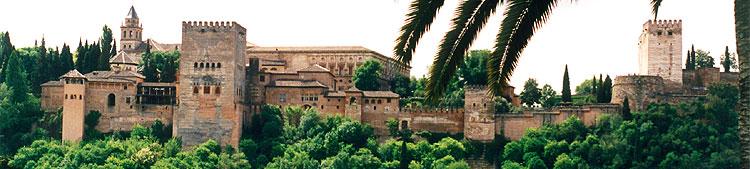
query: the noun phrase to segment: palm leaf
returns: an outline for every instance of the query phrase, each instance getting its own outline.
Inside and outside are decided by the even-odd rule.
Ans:
[[[499,74],[490,76],[493,77],[490,88],[494,94],[499,94],[503,86],[507,85],[513,72],[516,67],[521,54],[534,34],[547,20],[553,8],[556,7],[557,0],[547,0],[543,1],[537,0],[512,0],[505,13],[508,14],[501,25],[501,34],[498,36],[498,45],[493,53],[494,56],[501,55],[502,60]],[[511,33],[507,36],[502,33],[507,33],[506,29],[512,29]],[[493,61],[493,66],[495,65],[497,61]],[[516,20],[515,25],[511,24]],[[519,17],[517,19],[510,17]],[[497,67],[493,67],[495,70]]]
[[[409,13],[407,13],[405,23],[401,28],[401,35],[396,40],[396,45],[394,48],[394,53],[398,60],[403,63],[409,65],[412,59],[412,55],[415,50],[420,38],[430,29],[430,26],[437,14],[440,8],[444,4],[444,0],[414,0],[410,6]]]
[[[663,0],[651,0],[652,10],[653,15],[654,13],[654,19],[658,18],[657,17],[659,8]]]
[[[452,23],[452,29],[446,33],[440,46],[430,71],[430,75],[427,82],[427,100],[434,103],[439,100],[443,94],[451,79],[455,74],[457,69],[464,61],[464,56],[480,31],[484,26],[489,18],[494,12],[496,7],[500,4],[500,0],[469,0],[462,2],[455,12],[455,16]]]

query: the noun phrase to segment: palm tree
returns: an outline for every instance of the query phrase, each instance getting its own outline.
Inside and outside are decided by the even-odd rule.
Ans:
[[[463,61],[465,55],[478,34],[499,5],[506,4],[507,6],[504,12],[505,17],[501,24],[500,31],[496,38],[496,44],[488,60],[488,83],[492,94],[501,94],[502,87],[507,85],[521,53],[533,35],[545,22],[559,0],[509,0],[505,1],[499,0],[466,0],[461,2],[455,11],[450,30],[445,34],[430,68],[426,86],[427,100],[434,102],[439,100],[458,67]],[[394,52],[398,60],[406,64],[410,64],[414,50],[423,34],[428,31],[438,11],[444,3],[444,0],[414,0],[410,5],[410,10],[407,15],[406,23],[401,27],[401,35],[397,38]]]
[[[495,47],[489,58],[488,65],[488,83],[493,94],[500,94],[502,87],[507,85],[521,53],[533,35],[547,20],[559,0],[463,0],[454,12],[450,30],[445,34],[430,68],[426,89],[427,101],[438,101],[458,67],[462,62],[465,54],[478,34],[487,22],[488,18],[492,16],[499,5],[506,4],[507,6],[503,14],[505,17],[502,21],[499,33],[497,34]],[[748,107],[750,103],[750,0],[735,0],[735,21],[737,50],[740,74],[740,100],[739,133],[743,168],[750,169],[750,111]],[[429,29],[438,11],[444,5],[444,0],[412,0],[405,24],[401,28],[401,35],[397,38],[394,53],[399,61],[406,64],[410,64],[413,53],[420,39]],[[663,0],[650,0],[654,17],[658,15],[658,10]]]

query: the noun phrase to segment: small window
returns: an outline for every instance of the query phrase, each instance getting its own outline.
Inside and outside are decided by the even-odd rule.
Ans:
[[[113,94],[109,94],[108,97],[107,105],[110,107],[115,106],[115,95]]]
[[[387,103],[391,103],[391,99],[387,99]]]
[[[200,68],[204,68],[204,63],[200,63],[199,66]]]
[[[215,89],[215,94],[221,94],[221,87],[220,86],[216,86]]]
[[[668,33],[667,34],[671,36],[672,34],[673,36],[673,32],[672,31],[668,31]]]
[[[377,102],[377,104],[382,104],[382,100],[378,99]]]
[[[272,71],[276,71],[278,69],[274,68],[269,69]]]
[[[127,90],[128,89],[128,85],[126,84],[124,85],[123,86],[123,90]]]
[[[130,104],[131,102],[131,98],[130,97],[126,97],[126,104]]]
[[[324,105],[321,105],[321,109],[324,109]]]
[[[286,100],[286,94],[280,94],[279,97],[279,102],[285,102]]]
[[[266,81],[265,80],[265,76],[264,75],[260,75],[259,77],[259,81],[262,82]]]
[[[83,98],[83,96],[81,95],[77,95],[79,96],[79,100],[82,100]]]
[[[340,109],[340,106],[336,106],[336,109]]]
[[[203,88],[204,94],[210,94],[210,86],[204,86],[204,90]]]
[[[373,106],[373,110],[377,110],[377,106]]]
[[[217,68],[221,68],[221,63],[217,63]]]
[[[211,68],[215,68],[216,66],[216,64],[215,63],[211,63]]]
[[[194,64],[194,68],[197,68],[198,67],[198,63],[196,61]]]
[[[196,86],[194,86],[193,89],[193,93],[195,94],[199,93],[199,88]]]

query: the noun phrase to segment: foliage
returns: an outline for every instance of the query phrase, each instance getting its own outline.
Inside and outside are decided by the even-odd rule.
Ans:
[[[102,138],[103,137],[102,133],[97,130],[96,131],[96,127],[99,123],[100,117],[101,117],[101,113],[97,111],[91,111],[85,115],[84,118],[84,122],[85,126],[84,131],[84,139],[87,140],[97,140]]]
[[[5,158],[15,153],[18,148],[31,143],[34,139],[38,139],[48,137],[49,133],[41,128],[33,129],[32,127],[42,116],[39,106],[39,102],[38,98],[34,97],[30,94],[29,83],[22,59],[15,51],[10,53],[8,63],[4,70],[4,83],[0,84],[0,158]],[[4,35],[7,37],[7,33]]]
[[[586,79],[577,86],[576,85],[575,93],[576,91],[576,95],[590,95],[594,93],[593,91],[594,87],[594,80],[592,79]]]
[[[116,44],[113,44],[113,38],[112,31],[106,24],[102,29],[102,35],[99,41],[101,42],[100,47],[100,56],[98,56],[97,65],[97,70],[110,70],[109,62],[110,58],[114,56],[116,51],[116,50],[113,49]]]
[[[622,111],[621,115],[624,120],[632,120],[632,113],[630,109],[630,105],[629,100],[627,97],[623,100],[622,105]]]
[[[542,87],[541,92],[541,96],[539,100],[540,104],[545,108],[551,108],[560,104],[561,100],[561,99],[550,85],[546,84]]]
[[[467,85],[487,85],[487,59],[491,52],[492,51],[486,50],[471,50],[464,60],[463,64],[458,68],[458,72],[459,78],[462,82],[462,84]]]
[[[614,116],[603,116],[595,126],[589,128],[584,126],[582,122],[575,118],[571,118],[560,124],[546,125],[538,129],[531,129],[519,140],[505,145],[501,163],[505,167],[530,167],[531,164],[556,168],[710,168],[739,168],[739,158],[737,130],[737,114],[734,110],[737,100],[737,88],[730,85],[717,85],[709,87],[709,95],[705,98],[701,98],[691,103],[676,106],[666,105],[651,105],[646,112],[636,112],[632,114],[632,121]],[[537,161],[544,161],[544,166]]]
[[[714,59],[711,55],[710,57],[710,52],[699,49],[698,49],[694,51],[695,53],[695,63],[698,69],[699,68],[710,68],[714,67],[715,64]]]
[[[529,107],[533,107],[535,104],[539,103],[542,96],[540,89],[538,88],[538,84],[535,79],[530,79],[525,82],[524,87],[520,95],[521,102],[525,104],[525,105]]]
[[[388,83],[390,83],[391,91],[397,94],[402,98],[408,98],[413,96],[414,92],[414,90],[411,84],[410,78],[406,76],[399,74],[398,74]]]
[[[142,74],[146,77],[145,81],[150,82],[168,82],[166,83],[175,82],[177,74],[177,69],[179,66],[179,61],[180,55],[179,51],[155,51],[153,52],[147,52],[142,55],[142,62],[139,63],[139,66],[142,70]]]
[[[381,63],[375,60],[367,60],[360,66],[356,69],[352,78],[353,83],[358,89],[366,91],[372,91],[377,90],[380,88],[378,79],[381,75],[383,69]]]

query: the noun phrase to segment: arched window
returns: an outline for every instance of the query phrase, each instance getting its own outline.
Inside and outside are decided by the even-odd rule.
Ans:
[[[350,104],[356,104],[356,98],[355,97],[351,97],[349,101]]]
[[[198,67],[198,63],[196,61],[194,64],[194,68],[197,68]]]
[[[122,36],[124,38],[126,38],[127,32],[128,31],[123,31]]]
[[[127,36],[132,37],[133,37],[133,34],[132,33],[134,32],[130,31],[129,30],[129,35]]]
[[[193,89],[193,93],[195,94],[199,93],[199,88],[196,86],[194,86]]]
[[[272,71],[276,71],[278,69],[274,68],[269,69]]]
[[[210,86],[204,86],[204,90],[203,88],[204,91],[204,94],[210,94]]]
[[[221,63],[217,63],[217,68],[221,68]]]
[[[111,107],[114,106],[115,106],[115,95],[111,93],[110,93],[107,98],[108,98],[107,101],[107,105]]]
[[[220,86],[216,86],[215,89],[215,94],[221,94],[221,87]]]
[[[204,68],[204,63],[200,63],[199,66],[200,68]]]
[[[216,66],[216,64],[215,63],[211,63],[211,68],[215,68]]]

